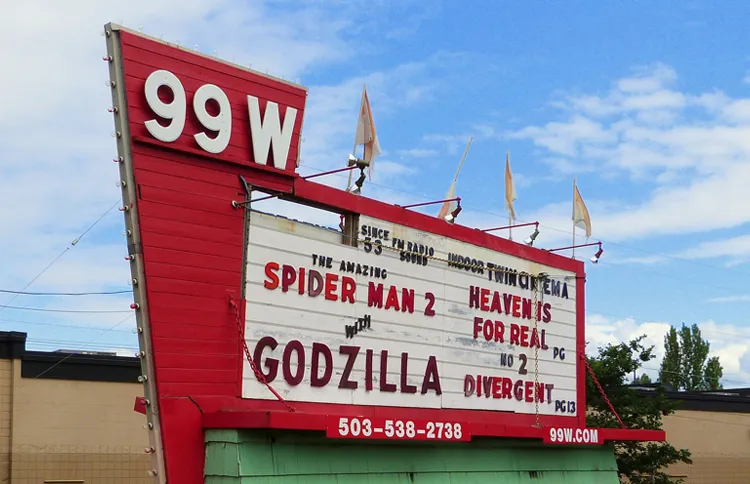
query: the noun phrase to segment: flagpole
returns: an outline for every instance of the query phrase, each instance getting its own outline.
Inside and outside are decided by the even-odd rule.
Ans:
[[[473,136],[471,136],[468,142],[460,162],[456,172],[453,180],[452,185],[455,188],[460,172],[467,156],[468,152],[473,140]],[[453,207],[453,202],[450,202],[450,207]],[[447,198],[453,198],[452,196]]]
[[[509,226],[513,225],[512,217],[510,213],[510,211],[508,215],[509,235],[509,240],[512,241],[512,228]]]
[[[352,182],[353,170],[349,170],[348,176],[348,180],[347,184],[346,191],[349,191],[351,187]],[[356,156],[356,149],[357,145],[356,134],[355,135],[355,139],[353,148],[351,154],[355,156]]]
[[[508,215],[509,235],[509,240],[512,241],[512,228],[513,222],[511,213],[509,207],[505,207],[508,209]],[[509,159],[509,152],[507,152],[506,155],[506,160]]]
[[[466,147],[454,178],[454,182],[457,182],[460,172],[468,153],[471,144],[473,140],[473,136],[471,136]]]
[[[363,85],[362,97],[358,115],[357,122],[357,127],[355,130],[355,138],[353,148],[351,154],[356,157],[357,137],[359,128],[359,124],[361,120],[362,112],[362,106],[364,102],[364,98],[366,90],[366,85],[367,84]],[[350,191],[352,183],[353,174],[353,170],[349,170],[347,186],[345,191]]]
[[[573,190],[573,224],[572,247],[573,245],[572,252],[572,258],[575,259],[576,231],[575,211],[576,207],[576,196],[575,198],[576,190],[576,177],[574,177]]]

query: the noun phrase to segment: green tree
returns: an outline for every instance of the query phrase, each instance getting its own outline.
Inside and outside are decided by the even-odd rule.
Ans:
[[[653,347],[644,347],[642,343],[645,335],[627,343],[622,343],[599,348],[597,357],[589,358],[590,365],[609,400],[622,419],[627,428],[661,430],[663,417],[674,412],[677,404],[669,400],[661,387],[657,388],[652,396],[645,398],[624,384],[628,377],[654,358]],[[692,464],[689,449],[676,449],[667,442],[639,442],[617,441],[614,445],[620,480],[632,484],[677,484],[684,480],[670,477],[665,471],[669,465],[679,462]],[[620,425],[590,375],[587,378],[587,426],[603,428],[616,428]]]
[[[677,330],[672,326],[664,338],[664,345],[665,353],[661,365],[659,375],[659,382],[670,385],[676,390],[680,388],[681,384],[681,365],[682,357]]]
[[[709,390],[716,390],[722,388],[720,381],[723,375],[723,370],[718,357],[712,357],[707,361],[704,372],[704,380]]]
[[[710,347],[709,342],[703,339],[700,330],[696,324],[689,327],[683,324],[680,330],[680,342],[683,356],[682,365],[683,378],[682,385],[687,391],[695,391],[704,390],[709,388],[704,379],[706,363]]]
[[[650,377],[645,373],[641,374],[641,375],[634,379],[633,383],[636,384],[648,384],[652,383]]]
[[[659,382],[671,385],[675,390],[697,391],[721,389],[720,379],[723,375],[723,369],[717,357],[708,358],[710,343],[703,338],[700,330],[697,325],[687,326],[683,323],[679,330],[673,327],[669,331],[665,336],[664,341],[665,355],[660,368]]]

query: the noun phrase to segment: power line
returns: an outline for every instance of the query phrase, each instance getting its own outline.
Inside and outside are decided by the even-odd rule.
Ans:
[[[132,312],[129,310],[86,310],[64,309],[43,308],[39,308],[19,306],[15,306],[5,305],[4,308],[16,310],[34,311],[45,312],[70,313],[119,313]]]
[[[720,270],[741,275],[750,275],[750,273],[738,271],[730,268],[711,265],[690,259],[683,258],[641,248],[631,246],[616,242],[600,239],[591,238],[590,241],[596,242],[600,242],[648,254],[656,255],[687,264],[691,264],[716,270]],[[391,191],[421,198],[427,200],[435,198],[405,190],[392,187],[368,180],[368,184],[384,188]],[[472,212],[495,216],[505,219],[507,215],[498,214],[498,213],[465,206],[464,210]],[[540,223],[540,227],[573,236],[571,231]],[[301,167],[309,168],[313,171],[322,172],[326,171],[319,168],[308,165],[301,165]],[[526,220],[518,219],[515,222],[520,223],[531,222]],[[347,176],[340,174],[334,174],[344,179]]]
[[[116,346],[121,349],[132,351],[134,347],[130,344],[108,343],[92,343],[88,341],[72,340],[44,339],[39,339],[31,338],[27,340],[30,345],[37,346],[53,347],[57,350],[62,349],[66,349],[75,352],[79,350],[74,350],[71,348],[77,348],[83,345],[92,350],[107,350],[112,351],[113,347]],[[114,331],[122,331],[116,329]]]
[[[94,331],[100,329],[100,328],[89,326],[66,324],[49,323],[41,322],[30,321],[10,319],[0,319],[1,322],[15,323],[20,324],[25,324],[39,326],[57,327],[67,329],[86,330]],[[129,332],[131,331],[125,330],[113,330],[119,332]]]
[[[725,378],[722,376],[721,381],[722,381],[746,385],[750,384],[747,380],[734,380]],[[663,372],[668,374],[681,376],[683,373],[678,371],[668,370],[664,370]],[[642,370],[647,370],[657,372],[657,374],[662,372],[662,369],[657,369],[646,367],[641,367]],[[731,375],[744,376],[740,373],[730,372],[726,373],[722,372],[722,375],[727,374]],[[720,389],[715,391],[721,391]]]
[[[109,291],[95,292],[37,292],[17,291],[0,289],[0,293],[34,296],[81,296],[104,295],[115,295],[132,293],[132,290]]]
[[[25,285],[19,292],[24,291],[48,270],[59,260],[87,234],[109,213],[119,204],[121,203],[121,197],[108,209],[102,214],[77,237],[56,257]],[[7,308],[20,294],[14,294],[12,298],[0,307],[0,312]]]
[[[124,318],[114,325],[106,330],[86,344],[81,350],[85,349],[89,345],[93,344],[106,334],[112,331],[122,324],[130,318],[134,316],[135,313],[131,313],[131,314]],[[35,379],[39,378],[53,369],[71,357],[76,355],[78,353],[71,353],[52,365],[48,368],[33,378]]]

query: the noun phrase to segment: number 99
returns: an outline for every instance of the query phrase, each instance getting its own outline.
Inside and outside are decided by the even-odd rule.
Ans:
[[[163,126],[156,120],[145,121],[145,126],[152,136],[163,142],[175,142],[184,131],[187,103],[185,90],[179,79],[173,73],[163,70],[157,70],[147,77],[145,88],[145,94],[148,105],[157,115],[171,121],[167,126]],[[208,130],[216,133],[215,137],[210,137],[205,133],[196,133],[194,137],[199,146],[208,152],[216,154],[221,153],[229,144],[232,124],[231,107],[228,97],[220,88],[212,84],[207,84],[200,87],[196,92],[193,98],[193,109],[199,122]],[[169,87],[174,97],[170,103],[163,102],[158,95],[158,89],[163,86]],[[213,100],[219,105],[219,112],[215,116],[209,113],[206,107],[209,100]]]
[[[152,136],[163,142],[173,142],[178,139],[184,129],[186,112],[186,95],[183,85],[175,75],[165,70],[156,70],[146,79],[145,88],[145,97],[150,108],[159,116],[171,122],[166,126],[162,126],[156,119],[145,121],[145,126]],[[161,86],[166,86],[171,90],[173,97],[171,103],[165,103],[159,98],[158,91]]]

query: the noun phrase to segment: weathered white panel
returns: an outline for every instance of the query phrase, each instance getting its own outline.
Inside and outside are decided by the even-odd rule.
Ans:
[[[261,338],[273,337],[279,345],[274,349],[262,347],[256,362],[264,374],[278,364],[272,385],[284,398],[295,401],[429,408],[490,410],[535,413],[533,383],[554,385],[550,391],[546,389],[538,410],[543,414],[555,414],[554,400],[576,401],[576,332],[575,275],[466,243],[361,216],[358,248],[345,245],[342,233],[270,215],[252,212],[248,238],[246,274],[246,340],[253,355]],[[539,304],[549,304],[550,321],[535,321],[531,318],[534,293],[522,277],[496,280],[487,263],[529,274],[547,273],[552,282],[537,294]],[[323,386],[311,386],[313,343],[329,348],[333,369]],[[245,363],[243,371],[243,398],[274,399]],[[334,300],[325,299],[325,288],[314,298],[309,294],[310,270],[335,278]],[[371,284],[383,286],[383,305],[393,285],[398,309],[367,305]],[[279,287],[267,288],[265,284],[275,282],[265,271],[269,261],[293,268],[295,282],[282,292],[283,269],[274,270]],[[366,250],[364,226],[388,230],[380,255],[373,246]],[[348,381],[356,382],[357,389],[339,388],[350,357],[339,350],[343,345],[361,348],[351,367]],[[346,263],[387,271],[386,278],[347,272]],[[448,266],[455,254],[481,262],[482,270]],[[285,349],[290,341],[300,341],[305,361],[299,362],[297,351],[289,353],[286,377],[282,362]],[[483,293],[487,310],[496,296],[499,312],[484,311],[479,307],[469,307],[473,285],[478,305]],[[412,249],[429,255],[414,262],[402,260],[407,254],[398,241],[403,239],[406,251],[410,242],[418,244]],[[371,327],[347,336],[346,328],[369,314]],[[484,320],[491,320],[488,329],[503,328],[503,341],[486,341]],[[538,349],[538,375],[535,349],[527,346],[536,327],[546,347]],[[403,288],[413,293],[413,311],[404,309]],[[348,278],[352,301],[342,301],[342,279]],[[303,366],[302,380],[294,386],[287,382]],[[306,273],[303,295],[298,292],[300,268]],[[565,348],[565,360],[553,356],[554,347]],[[381,391],[383,376],[386,383],[395,385],[395,391]],[[381,372],[381,353],[387,350],[387,367]],[[326,364],[321,356],[318,374],[323,377]],[[466,393],[467,377],[474,381],[473,391]],[[475,339],[475,317],[483,318]],[[402,391],[403,384],[415,387],[412,393]],[[494,391],[497,398],[487,398],[484,390]],[[425,315],[431,300],[434,316]],[[406,373],[402,382],[402,360],[406,361]],[[331,258],[329,267],[318,258]],[[421,392],[427,374],[428,389]],[[435,390],[435,380],[439,381],[440,395]],[[436,363],[428,372],[430,358]],[[520,384],[520,401],[515,395]],[[482,395],[477,396],[477,381]]]

